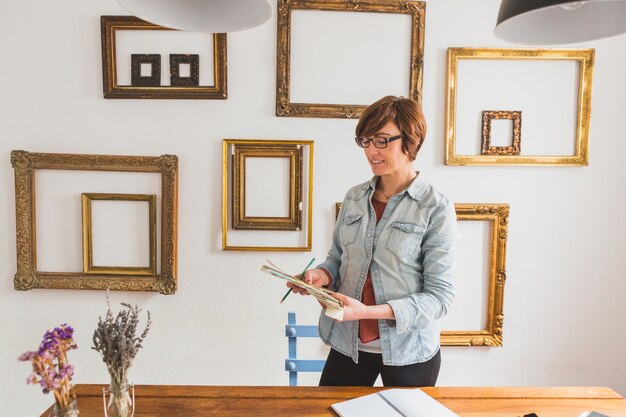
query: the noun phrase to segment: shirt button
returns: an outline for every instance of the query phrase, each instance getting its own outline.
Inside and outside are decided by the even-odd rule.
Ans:
[[[370,237],[371,237],[371,234],[368,233],[367,236]]]
[[[356,299],[359,300],[360,300],[360,296],[357,296]]]

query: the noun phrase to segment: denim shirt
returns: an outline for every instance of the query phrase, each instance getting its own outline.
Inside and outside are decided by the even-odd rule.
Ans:
[[[333,279],[329,286],[332,290],[360,300],[368,270],[371,270],[372,281],[377,304],[390,304],[396,320],[378,320],[383,364],[399,366],[428,361],[438,352],[440,341],[440,330],[436,321],[445,315],[455,293],[452,274],[454,250],[459,237],[454,204],[418,176],[406,189],[390,198],[380,221],[376,225],[376,216],[371,201],[378,177],[350,189],[344,198],[333,233],[332,244],[325,261],[317,267],[327,270]],[[338,322],[328,317],[322,312],[319,321],[320,338],[328,345],[358,362],[358,321]]]

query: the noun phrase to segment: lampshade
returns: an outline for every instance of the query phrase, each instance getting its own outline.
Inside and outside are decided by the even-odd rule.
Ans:
[[[587,41],[615,35],[626,32],[626,0],[588,0],[584,1],[558,0],[502,0],[494,34],[498,38],[507,42],[539,45],[548,44],[561,44]]]
[[[271,16],[271,7],[268,0],[118,0],[119,4],[131,14],[144,20],[165,27],[189,31],[211,33],[221,33],[245,30],[259,25],[267,21]]]

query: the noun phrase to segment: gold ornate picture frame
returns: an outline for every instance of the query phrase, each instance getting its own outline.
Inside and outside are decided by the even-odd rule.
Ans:
[[[310,251],[312,244],[312,219],[314,141],[308,140],[263,140],[241,139],[224,139],[223,144],[222,249],[230,251]],[[252,216],[246,213],[246,162],[247,158],[284,158],[289,160],[288,199],[288,216],[284,217]],[[300,233],[305,241],[304,245],[290,246],[285,245],[265,246],[254,244],[233,244],[229,239],[229,230],[234,233],[251,233],[255,236],[265,236],[260,240],[267,240],[271,233]]]
[[[594,61],[594,49],[512,49],[490,48],[449,48],[447,54],[447,74],[445,163],[449,165],[516,165],[581,166],[588,165],[589,126],[591,107],[592,80]],[[457,132],[456,119],[458,82],[459,78],[458,70],[459,60],[551,60],[556,61],[571,60],[578,63],[578,89],[576,106],[577,112],[575,131],[575,150],[573,155],[508,155],[495,154],[461,155],[457,154]]]
[[[274,144],[270,145],[240,144],[234,144],[233,167],[232,218],[232,228],[236,230],[273,230],[296,231],[302,228],[301,220],[302,204],[303,147],[299,144]],[[246,162],[247,158],[283,158],[289,160],[289,178],[288,217],[250,216],[246,214]]]
[[[482,136],[481,155],[520,155],[521,141],[521,111],[500,111],[486,110],[482,112]],[[500,120],[503,119],[512,120],[512,144],[509,146],[491,146],[491,125],[493,120]]]
[[[421,98],[424,58],[425,2],[421,1],[396,1],[374,0],[366,2],[359,2],[342,0],[309,1],[299,0],[278,0],[277,70],[276,99],[276,115],[286,117],[346,118],[358,118],[362,112],[370,103],[360,105],[356,104],[293,103],[290,98],[291,44],[291,15],[293,10],[306,10],[352,12],[365,12],[407,14],[411,16],[410,78],[407,96],[421,103]]]
[[[174,155],[163,155],[158,157],[138,156],[36,153],[19,150],[11,152],[11,161],[15,174],[17,269],[14,280],[15,290],[29,290],[35,288],[58,289],[99,289],[149,291],[157,291],[163,294],[175,294],[177,287],[177,216],[178,158]],[[106,171],[161,173],[161,210],[160,271],[159,275],[145,276],[102,274],[96,276],[91,274],[71,272],[46,272],[37,270],[35,178],[36,170],[53,170]]]
[[[440,342],[442,346],[502,346],[503,310],[504,288],[506,280],[506,247],[508,232],[509,204],[454,204],[458,221],[486,221],[490,223],[489,266],[487,305],[487,324],[485,329],[466,331],[442,330]],[[337,219],[342,203],[338,201],[335,205],[335,220]]]
[[[117,194],[95,193],[83,193],[81,197],[82,207],[82,229],[83,251],[83,272],[87,274],[121,275],[136,276],[154,276],[157,274],[156,225],[156,195],[138,194]],[[148,233],[149,249],[149,265],[141,267],[117,266],[108,266],[94,265],[93,246],[93,241],[94,235],[93,228],[92,201],[107,201],[148,202],[148,221],[149,229]]]
[[[486,221],[490,223],[489,266],[487,305],[487,319],[486,328],[468,331],[442,330],[441,335],[441,346],[502,346],[502,342],[504,286],[506,281],[506,246],[508,234],[509,204],[460,204],[456,203],[455,207],[458,221]]]
[[[117,79],[116,50],[116,31],[121,30],[174,30],[149,23],[132,16],[101,16],[101,36],[103,79],[103,90],[105,98],[129,99],[227,99],[227,46],[225,33],[212,35],[213,59],[213,85],[209,86],[194,85],[190,83],[178,85],[163,86],[152,83],[146,83],[146,85],[118,85]],[[197,75],[194,71],[198,67],[191,65],[192,76]],[[162,61],[170,63],[172,57],[164,57]],[[171,74],[178,74],[178,71],[171,71]]]

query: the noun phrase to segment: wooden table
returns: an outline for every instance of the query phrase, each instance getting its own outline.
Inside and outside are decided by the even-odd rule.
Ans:
[[[194,417],[217,416],[225,417],[240,416],[287,416],[291,417],[306,416],[337,416],[329,407],[333,403],[372,393],[387,388],[381,387],[372,388],[348,387],[228,386],[136,386],[136,417]],[[533,411],[540,417],[577,417],[583,410],[594,410],[612,417],[626,417],[626,400],[609,388],[595,387],[519,387],[471,388],[438,387],[424,389],[424,391],[463,417],[520,417]],[[81,417],[103,417],[102,385],[77,385],[76,390]]]

